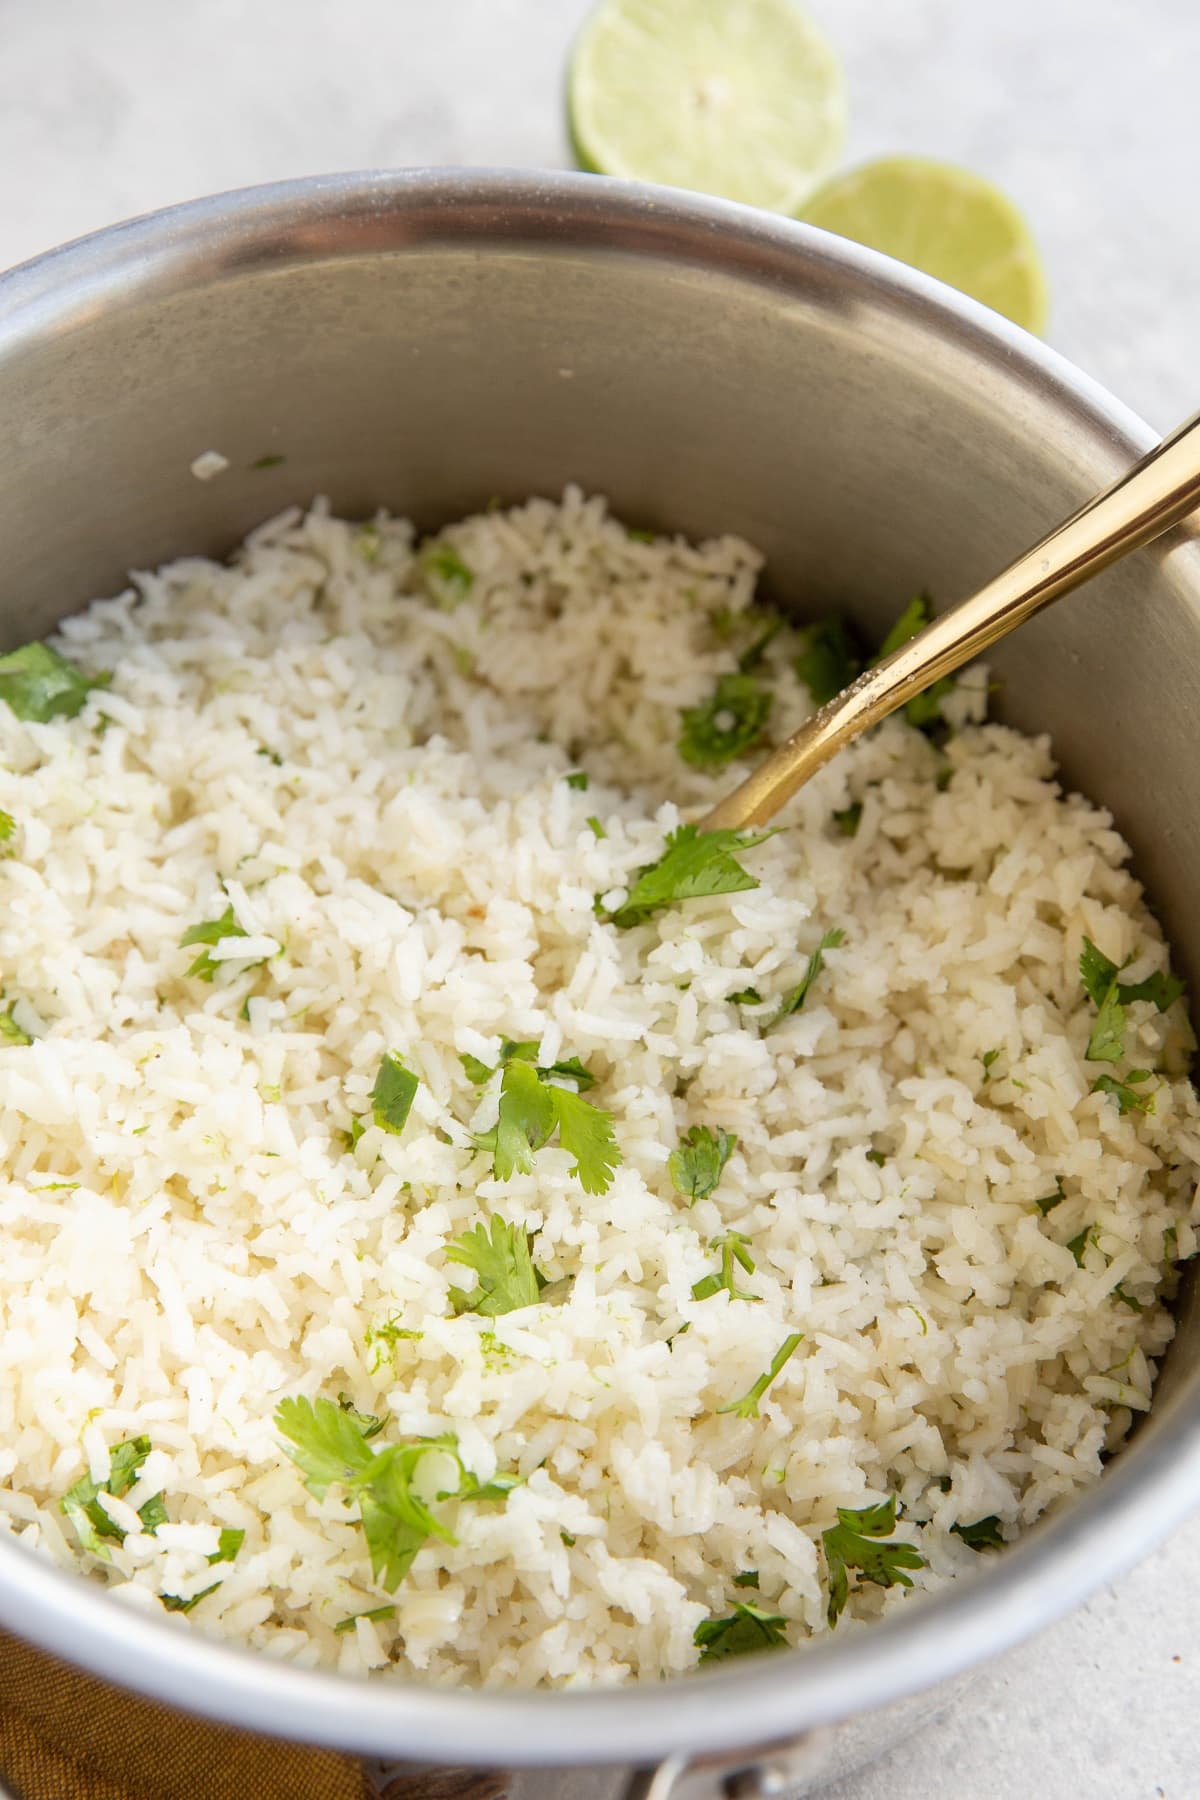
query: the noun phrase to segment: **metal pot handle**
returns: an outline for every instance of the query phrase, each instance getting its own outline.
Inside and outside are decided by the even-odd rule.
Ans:
[[[836,1733],[825,1727],[796,1738],[715,1755],[695,1755],[680,1751],[651,1768],[523,1769],[513,1773],[506,1784],[507,1800],[777,1800],[814,1791],[811,1784],[825,1772]]]

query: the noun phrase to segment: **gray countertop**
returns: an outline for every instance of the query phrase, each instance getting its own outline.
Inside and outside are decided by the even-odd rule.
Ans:
[[[366,166],[445,162],[563,164],[561,95],[565,50],[586,5],[579,0],[123,0],[0,0],[0,268],[115,219],[214,190],[306,173]],[[1028,212],[1045,254],[1052,291],[1050,341],[1163,430],[1200,405],[1200,117],[1194,79],[1200,64],[1200,8],[1191,0],[1014,0],[990,7],[977,0],[809,0],[847,62],[851,107],[851,160],[896,149],[949,156],[998,179]],[[987,1669],[946,1715],[866,1773],[830,1792],[830,1800],[981,1800],[1035,1792],[1044,1800],[1186,1800],[1200,1793],[1190,1741],[1200,1710],[1200,1518],[1081,1612]]]

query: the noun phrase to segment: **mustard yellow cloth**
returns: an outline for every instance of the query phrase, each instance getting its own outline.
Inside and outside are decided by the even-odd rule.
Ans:
[[[17,1800],[496,1800],[504,1781],[488,1771],[443,1771],[404,1776],[380,1788],[357,1758],[342,1753],[265,1738],[239,1729],[183,1714],[85,1674],[8,1635],[0,1634],[0,1784]]]

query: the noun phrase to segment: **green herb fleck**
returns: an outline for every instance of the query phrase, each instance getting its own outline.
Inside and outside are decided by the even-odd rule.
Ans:
[[[839,617],[831,616],[806,627],[804,647],[796,659],[794,665],[797,676],[807,687],[815,704],[821,707],[850,685],[861,669],[861,660],[846,625]]]
[[[834,811],[832,816],[840,834],[846,837],[853,838],[858,831],[863,811],[863,802],[854,802],[844,809]]]
[[[777,1011],[771,1021],[773,1025],[798,1011],[804,1006],[809,990],[822,969],[826,950],[838,947],[844,942],[845,934],[842,929],[835,927],[825,932],[816,948],[809,957],[805,972],[799,984],[784,995]]]
[[[188,929],[180,940],[180,947],[186,948],[198,945],[215,946],[226,940],[250,935],[238,924],[231,904],[218,919],[202,922]],[[213,981],[221,963],[211,956],[208,949],[204,949],[185,972],[187,977],[193,977],[209,982]],[[259,957],[246,961],[246,969],[262,963],[267,959]]]
[[[419,559],[419,566],[426,588],[436,605],[445,610],[452,610],[470,591],[474,582],[473,571],[449,543],[436,543],[424,551]]]
[[[887,1159],[884,1153],[875,1149],[871,1149],[866,1152],[866,1159],[876,1166],[881,1168],[885,1166]]]
[[[188,1613],[204,1599],[216,1591],[222,1584],[217,1581],[189,1598],[185,1598],[171,1594],[161,1594],[159,1597],[164,1608],[168,1612]]]
[[[589,786],[589,775],[584,771],[578,770],[567,774],[565,778],[568,787],[577,791],[587,791]]]
[[[560,1538],[563,1544],[569,1548],[575,1546],[577,1539],[575,1535],[564,1529],[560,1529]]]
[[[761,737],[772,703],[771,693],[751,674],[736,673],[721,675],[714,693],[708,701],[683,712],[679,751],[685,761],[696,767],[709,768],[723,766],[753,746]]]
[[[1000,1048],[993,1048],[983,1053],[982,1060],[985,1081],[990,1079],[991,1070],[1001,1053]]]
[[[13,1006],[9,1006],[6,1010],[0,1012],[0,1041],[16,1045],[30,1045],[33,1041],[32,1037],[23,1029],[15,1019]]]
[[[403,1328],[399,1322],[399,1314],[394,1314],[379,1324],[368,1327],[364,1335],[364,1348],[373,1350],[374,1354],[370,1373],[379,1372],[385,1360],[395,1365],[396,1345],[402,1341],[419,1341],[423,1334],[418,1330]]]
[[[639,528],[626,527],[626,536],[631,541],[644,544],[653,544],[656,540],[656,534],[651,531]]]
[[[1001,1531],[1001,1522],[998,1515],[989,1515],[971,1524],[955,1523],[950,1530],[957,1535],[971,1548],[976,1551],[1004,1549],[1005,1541]]]
[[[758,846],[774,833],[751,834],[724,829],[702,832],[696,825],[682,825],[669,834],[664,853],[658,861],[639,870],[625,901],[610,915],[601,914],[617,927],[628,928],[642,923],[656,913],[681,901],[755,889],[760,884],[739,865],[734,854]]]
[[[143,1464],[152,1450],[149,1437],[139,1436],[119,1443],[110,1450],[109,1475],[98,1484],[87,1474],[69,1488],[61,1499],[60,1508],[74,1528],[80,1547],[105,1561],[112,1560],[103,1540],[125,1541],[126,1532],[107,1515],[99,1501],[101,1492],[122,1499],[136,1483]],[[155,1495],[137,1513],[143,1529],[152,1535],[167,1518],[161,1497]]]
[[[9,813],[0,809],[0,843],[7,843],[12,839],[15,829],[15,821]]]
[[[91,691],[109,684],[111,676],[107,673],[95,678],[89,677],[47,645],[33,641],[0,658],[0,697],[19,720],[45,723],[54,717],[77,717]]]
[[[356,1407],[348,1395],[341,1393],[338,1397],[338,1404],[342,1410],[350,1415],[365,1439],[369,1440],[379,1434],[386,1424],[386,1417],[362,1412]]]
[[[1142,1093],[1137,1092],[1134,1084],[1142,1082],[1150,1078],[1151,1071],[1135,1070],[1130,1072],[1125,1081],[1120,1081],[1106,1074],[1101,1075],[1093,1082],[1091,1091],[1105,1093],[1116,1100],[1119,1114],[1123,1115],[1131,1111],[1148,1112],[1153,1104],[1153,1091]]]
[[[1122,1284],[1117,1284],[1113,1290],[1114,1297],[1135,1313],[1141,1314],[1146,1310],[1145,1305]]]
[[[724,1617],[704,1620],[696,1628],[693,1641],[701,1649],[700,1664],[708,1663],[734,1656],[779,1647],[787,1647],[787,1641],[783,1628],[786,1622],[782,1615],[769,1614],[752,1605],[738,1602],[734,1604],[732,1613]]]
[[[733,1575],[733,1585],[740,1588],[747,1588],[758,1589],[760,1585],[759,1574],[758,1570],[746,1570]]]
[[[848,1570],[852,1568],[858,1572],[859,1580],[888,1588],[894,1585],[912,1587],[912,1577],[903,1571],[924,1568],[926,1559],[914,1548],[905,1542],[881,1542],[895,1527],[896,1498],[890,1496],[886,1501],[860,1510],[837,1507],[838,1524],[822,1533],[829,1580],[827,1616],[830,1627],[835,1627],[847,1601],[849,1591]]]
[[[1062,1175],[1056,1177],[1056,1187],[1055,1191],[1036,1200],[1035,1204],[1042,1216],[1046,1216],[1066,1199],[1066,1195]]]
[[[497,1216],[492,1218],[490,1231],[482,1224],[474,1226],[446,1248],[447,1261],[474,1269],[478,1279],[471,1291],[451,1287],[449,1299],[456,1315],[469,1311],[492,1318],[536,1304],[546,1280],[534,1266],[531,1253],[532,1238],[523,1226],[511,1226]]]
[[[752,986],[738,991],[728,996],[730,1004],[741,1006],[759,1005],[763,1003],[761,994]]]
[[[1089,1244],[1094,1243],[1095,1225],[1089,1225],[1068,1242],[1066,1247],[1072,1255],[1078,1267],[1082,1268],[1084,1264],[1084,1256]]]
[[[234,1561],[244,1541],[245,1531],[241,1528],[222,1528],[219,1533],[218,1549],[207,1556],[207,1562],[211,1565]]]
[[[803,1334],[795,1333],[789,1335],[776,1353],[767,1371],[756,1380],[746,1394],[736,1400],[723,1404],[715,1410],[720,1414],[731,1413],[743,1418],[755,1418],[759,1416],[759,1403],[769,1387],[803,1340]]]
[[[737,1146],[737,1137],[718,1128],[715,1132],[706,1126],[692,1126],[685,1134],[678,1148],[671,1153],[668,1160],[668,1171],[674,1187],[691,1205],[712,1193],[718,1184],[722,1172]]]
[[[334,1633],[340,1635],[352,1631],[357,1621],[363,1619],[372,1622],[379,1622],[394,1619],[396,1615],[396,1606],[388,1604],[366,1610],[346,1617],[337,1622],[333,1627]]]
[[[586,821],[589,828],[597,840],[604,840],[607,836],[607,832],[599,819],[595,816],[589,816]]]
[[[740,656],[738,660],[738,670],[740,674],[747,675],[757,669],[763,662],[766,651],[777,635],[783,630],[784,620],[776,615],[771,615],[760,633]],[[752,623],[752,615],[746,615],[746,623]]]
[[[405,1067],[400,1057],[394,1053],[387,1053],[382,1062],[371,1095],[373,1123],[389,1134],[398,1135],[404,1130],[419,1084],[419,1078]]]
[[[250,464],[250,468],[255,471],[272,469],[284,465],[288,459],[284,454],[274,453],[267,453]]]
[[[732,1230],[713,1240],[712,1248],[721,1250],[720,1270],[710,1274],[694,1284],[691,1291],[693,1299],[699,1301],[709,1298],[721,1291],[727,1292],[731,1298],[756,1303],[760,1297],[739,1289],[736,1284],[736,1265],[751,1275],[755,1270],[755,1263],[748,1249],[749,1239],[738,1232]]]

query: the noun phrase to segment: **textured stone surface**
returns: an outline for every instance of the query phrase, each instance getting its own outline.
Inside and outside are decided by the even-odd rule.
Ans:
[[[565,48],[586,7],[575,0],[171,0],[0,0],[0,267],[128,214],[222,188],[322,170],[437,162],[560,164],[566,159],[560,94]],[[960,0],[810,0],[847,61],[852,113],[851,159],[899,149],[957,158],[998,179],[1028,211],[1045,252],[1052,292],[1051,341],[1163,430],[1200,405],[1200,210],[1194,200],[1200,141],[1194,74],[1200,63],[1200,10],[1192,0],[1007,0],[1003,8]],[[1194,1598],[1200,1589],[1200,1521],[1080,1613],[989,1669],[943,1719],[828,1800],[994,1800],[1035,1792],[1044,1800],[1186,1800],[1200,1792],[1192,1742],[1200,1703],[1200,1643]]]

